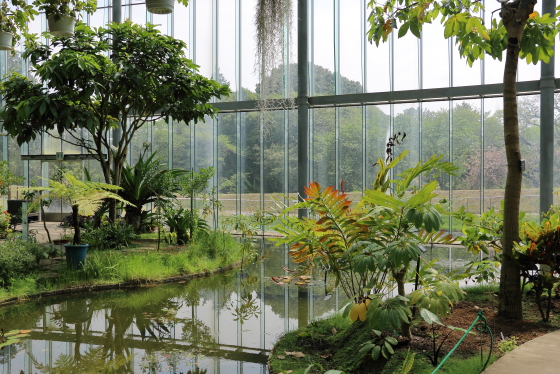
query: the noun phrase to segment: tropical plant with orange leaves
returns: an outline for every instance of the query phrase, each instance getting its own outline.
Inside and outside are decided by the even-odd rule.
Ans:
[[[544,216],[541,224],[527,221],[522,224],[520,231],[520,243],[514,243],[515,255],[521,266],[524,280],[523,285],[531,283],[536,295],[536,300],[543,322],[548,322],[550,317],[550,312],[552,305],[552,294],[554,289],[560,282],[560,215],[558,212],[558,207],[553,207]],[[542,296],[546,292],[546,305],[542,306]]]
[[[449,243],[452,239],[451,235],[445,235],[441,229],[440,207],[432,205],[431,201],[436,197],[437,181],[432,181],[423,186],[416,185],[419,175],[435,175],[440,172],[451,173],[456,169],[451,163],[442,160],[443,156],[434,156],[425,162],[418,162],[415,167],[406,170],[392,179],[396,167],[407,155],[406,151],[396,157],[378,160],[379,170],[372,189],[366,190],[360,201],[354,204],[345,193],[331,186],[324,189],[314,181],[306,189],[307,197],[304,201],[284,209],[280,223],[273,228],[283,236],[272,239],[278,244],[287,244],[290,248],[289,253],[305,272],[315,267],[334,276],[336,286],[340,286],[352,301],[344,311],[355,319],[368,319],[372,328],[381,325],[399,329],[405,338],[410,338],[410,304],[404,288],[412,263],[418,260],[421,253],[418,245],[430,243]],[[302,208],[309,209],[311,218],[298,218],[287,214],[291,211]],[[398,296],[393,298],[386,297],[396,289]],[[448,303],[450,296],[441,294]],[[455,296],[451,296],[451,301],[455,301]]]

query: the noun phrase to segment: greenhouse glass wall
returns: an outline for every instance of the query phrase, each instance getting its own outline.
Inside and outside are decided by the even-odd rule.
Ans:
[[[408,135],[396,152],[408,150],[409,154],[401,169],[440,153],[459,168],[454,176],[439,176],[439,196],[447,199],[454,208],[464,205],[473,213],[499,206],[504,194],[506,167],[503,133],[502,97],[503,62],[486,58],[470,67],[459,56],[454,41],[443,39],[443,26],[437,23],[425,26],[420,40],[410,34],[399,39],[392,35],[387,43],[377,46],[367,43],[367,0],[294,0],[292,29],[285,32],[284,42],[285,58],[266,78],[276,83],[268,99],[294,98],[292,104],[277,107],[264,114],[257,109],[260,81],[255,69],[256,49],[254,19],[257,0],[190,0],[187,7],[177,4],[171,15],[155,15],[147,12],[143,1],[122,0],[121,17],[139,23],[153,22],[162,32],[187,41],[186,55],[199,65],[201,74],[231,85],[232,95],[214,104],[221,111],[217,117],[198,124],[154,122],[142,129],[129,153],[129,162],[133,165],[142,151],[155,152],[171,167],[197,170],[211,165],[217,170],[212,184],[224,206],[221,215],[250,214],[256,211],[273,209],[276,198],[288,204],[309,181],[317,181],[323,186],[334,185],[358,197],[374,181],[377,159],[385,157],[387,139],[394,133],[404,132]],[[523,177],[522,211],[535,214],[553,202],[553,189],[560,184],[559,160],[560,96],[554,93],[560,83],[553,74],[560,58],[548,65],[519,65],[518,81],[521,146],[526,165]],[[45,155],[83,153],[79,149],[47,136],[21,147],[8,137],[1,137],[1,158],[9,161],[13,171],[26,177],[29,182],[41,183],[38,177],[48,177],[59,163],[45,160]],[[102,26],[113,19],[112,1],[100,0],[98,12],[83,19],[93,27]],[[27,64],[18,57],[3,53],[1,71],[16,70],[27,73]],[[40,33],[47,28],[42,14],[31,25],[31,32]],[[500,3],[486,0],[485,20],[490,20]],[[78,160],[73,163],[97,170],[96,160]],[[540,1],[535,9],[542,13],[543,4],[553,10],[556,1]]]

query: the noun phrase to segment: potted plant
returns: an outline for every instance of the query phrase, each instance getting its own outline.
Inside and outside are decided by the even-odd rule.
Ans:
[[[18,41],[20,32],[23,33],[27,32],[28,28],[28,21],[33,19],[38,13],[31,5],[27,5],[24,0],[10,0],[11,6],[4,0],[0,5],[0,50],[12,50]]]
[[[146,0],[146,7],[148,12],[155,14],[168,14],[173,12],[174,8],[174,0]]]
[[[76,20],[81,16],[81,12],[84,11],[89,14],[93,14],[97,8],[97,0],[36,0],[33,3],[40,11],[44,11],[48,22],[49,31],[53,36],[64,37],[68,37],[74,35],[74,28]]]
[[[105,199],[110,198],[116,199],[126,204],[131,204],[112,191],[120,190],[120,187],[100,182],[84,181],[80,180],[70,172],[64,172],[62,181],[48,180],[50,187],[31,187],[26,190],[40,190],[45,192],[36,199],[59,199],[64,203],[68,204],[72,208],[73,222],[78,223],[78,215],[92,215],[98,209]],[[69,267],[79,269],[84,267],[87,251],[89,245],[82,242],[80,224],[74,224],[74,235],[71,243],[65,245],[67,262]]]

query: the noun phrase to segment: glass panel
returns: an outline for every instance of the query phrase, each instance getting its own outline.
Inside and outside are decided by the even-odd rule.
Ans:
[[[152,23],[158,27],[155,27],[163,33],[161,34],[168,34],[169,32],[168,27],[169,19],[170,15],[164,14],[152,14]],[[177,4],[176,4],[178,7],[183,5]]]
[[[241,114],[241,150],[242,154],[241,159],[241,195],[242,193],[241,210],[242,214],[252,213],[260,208],[260,183],[261,179],[260,168],[261,163],[260,158],[261,143],[260,142],[260,118],[258,113]]]
[[[14,138],[8,137],[8,158],[7,158],[9,169],[11,172],[17,176],[24,176],[23,163],[21,159],[21,151],[19,146]],[[8,199],[21,199],[21,191],[14,186],[9,189]]]
[[[340,69],[341,81],[340,94],[362,93],[362,74],[361,42],[364,37],[361,26],[361,10],[362,0],[342,0],[340,6]]]
[[[236,53],[236,27],[235,10],[236,0],[220,0],[218,6],[218,76],[217,78],[220,83],[229,85],[231,90],[235,91],[237,86],[236,77],[236,72],[237,64],[235,59]],[[229,98],[222,98],[223,101],[237,101],[236,92],[232,92]]]
[[[255,29],[253,25],[253,21],[255,14],[255,8],[258,0],[244,0],[241,4],[242,8],[241,21],[241,83],[242,87],[252,92],[255,92],[258,78],[254,70],[255,62],[255,53],[256,49],[255,38]],[[239,97],[238,100],[248,100],[244,97]]]
[[[130,7],[131,9],[131,21],[135,23],[142,24],[142,25],[146,23],[146,9],[145,4],[141,4],[139,5],[135,5]]]
[[[236,213],[237,174],[238,165],[237,134],[237,127],[236,114],[220,114],[218,121],[218,154],[217,167],[218,189],[220,202],[223,203],[222,212],[227,215],[231,215]]]
[[[205,122],[200,122],[194,125],[195,137],[195,171],[201,168],[209,167],[213,165],[214,136],[213,131],[214,121],[206,115]]]
[[[45,143],[44,154],[54,154],[59,151],[61,151],[61,140],[54,137],[59,135],[55,132],[52,134],[55,136],[49,136],[47,135],[46,141]]]
[[[190,157],[191,153],[190,151],[191,147],[191,128],[183,122],[175,122],[173,128],[172,148],[173,152],[173,167],[182,169],[191,170],[191,161]]]
[[[152,150],[152,145],[151,140],[149,136],[149,128],[151,124],[147,123],[136,131],[131,142],[128,159],[130,160],[130,165],[135,165],[137,162],[141,154],[147,153],[150,154]]]
[[[292,110],[289,112],[288,133],[287,135],[288,139],[288,147],[289,149],[288,160],[289,175],[288,188],[291,197],[297,198],[298,188],[298,124],[297,122],[298,118],[298,114],[297,110]]]
[[[98,9],[95,13],[89,16],[89,26],[94,27],[102,27],[106,25],[106,21],[105,17],[106,13],[106,9]]]
[[[77,145],[78,143],[76,139],[82,139],[82,134],[81,136],[82,131],[79,129],[72,133],[66,132],[63,135],[63,139],[66,140],[62,142],[62,151],[66,154],[78,154],[82,153],[81,146]]]
[[[451,47],[453,58],[453,86],[457,87],[462,86],[468,86],[477,84],[481,84],[481,67],[483,62],[479,61],[475,61],[471,68],[467,63],[466,58],[461,58],[459,53],[455,44],[454,43],[452,49]],[[486,59],[491,59],[490,57],[486,57]]]
[[[406,132],[406,137],[401,145],[397,145],[394,149],[395,156],[401,154],[403,151],[408,150],[408,154],[403,161],[398,164],[395,171],[397,174],[410,167],[413,167],[419,161],[420,157],[419,153],[421,140],[420,129],[419,104],[394,104],[394,111],[395,115],[393,129],[393,135],[400,132]]]
[[[519,97],[518,107],[521,155],[525,162],[525,172],[523,172],[523,179],[520,210],[531,214],[535,214],[535,218],[538,217],[540,200],[540,144],[540,95]]]
[[[285,193],[286,172],[285,156],[286,152],[285,147],[285,123],[288,113],[285,111],[274,111],[264,126],[263,149],[263,180],[264,205],[263,210],[271,211],[275,205],[273,194]]]
[[[433,24],[424,24],[422,34],[423,62],[422,67],[423,71],[422,84],[422,88],[436,88],[449,86],[449,41],[443,37],[443,25],[439,22],[434,22]]]
[[[503,129],[503,113],[502,98],[484,99],[484,150],[483,154],[484,170],[484,211],[493,208],[500,209],[500,202],[504,197],[504,191],[507,172],[507,164],[505,152]]]
[[[312,42],[314,66],[312,68],[313,72],[309,72],[315,77],[311,89],[312,94],[318,96],[334,94],[334,21],[334,11],[333,0],[322,0],[315,1],[313,19],[313,38]]]
[[[457,101],[453,105],[453,124],[452,139],[453,155],[452,159],[454,163],[458,168],[453,179],[452,208],[456,210],[461,206],[465,206],[468,211],[474,213],[480,213],[481,207],[481,193],[482,161],[481,152],[482,148],[481,137],[482,131],[481,127],[480,100]],[[458,226],[454,229],[461,229]]]
[[[171,16],[174,17],[173,28],[173,35],[176,39],[180,39],[186,43],[188,48],[191,49],[191,47],[189,44],[190,30],[190,26],[189,7],[187,7],[177,4],[174,9],[174,11]],[[185,50],[186,56],[190,56],[190,52]]]
[[[394,90],[410,90],[419,88],[418,81],[418,39],[409,32],[407,35],[399,39],[393,36],[394,48],[394,57],[393,61],[394,67]]]
[[[502,53],[502,61],[490,57],[486,55],[483,60],[484,68],[484,84],[503,83],[504,67],[505,55],[506,54]],[[490,25],[493,17],[500,17],[495,13],[491,13],[500,7],[500,3],[493,3],[489,4],[484,13],[485,24]]]
[[[444,155],[443,161],[450,161],[451,157],[450,153],[449,134],[450,130],[449,126],[450,122],[449,117],[449,102],[443,102],[422,103],[422,122],[421,137],[422,147],[421,158],[424,162],[434,155]],[[441,198],[449,198],[450,176],[444,173],[440,173],[435,179],[439,182],[439,189],[437,192]],[[428,183],[434,179],[434,174],[423,175],[423,183]]]
[[[322,187],[337,186],[336,175],[336,151],[335,116],[335,108],[312,109],[313,123],[313,130],[311,134],[312,138],[311,140],[313,152],[313,174],[311,179],[319,183]]]
[[[375,43],[371,44],[368,43],[366,48],[367,58],[367,92],[385,92],[390,91],[391,84],[390,63],[390,55],[389,43],[380,43],[378,48]]]
[[[344,180],[344,190],[348,193],[353,192],[357,193],[357,197],[361,196],[363,180],[363,132],[362,107],[341,107],[339,110],[340,136],[340,178]],[[356,196],[352,196],[351,200],[357,200]]]
[[[525,60],[521,60],[523,61],[519,61],[518,70],[518,81],[539,80],[540,78],[540,67],[541,63],[533,64],[527,64]],[[538,2],[534,6],[534,11],[536,11],[540,14],[542,14],[542,2]]]
[[[196,20],[195,27],[196,27],[195,34],[195,46],[196,52],[195,63],[200,66],[200,72],[204,77],[212,77],[212,1],[196,1],[195,13]]]
[[[371,188],[379,170],[375,165],[379,158],[385,160],[386,155],[385,151],[388,138],[390,135],[390,105],[381,105],[379,106],[368,106],[366,109],[366,153],[367,161],[363,160],[367,165],[366,173],[367,173],[365,188]]]
[[[154,122],[152,130],[152,152],[157,153],[156,157],[162,160],[168,167],[169,155],[169,125],[162,119],[161,119]]]

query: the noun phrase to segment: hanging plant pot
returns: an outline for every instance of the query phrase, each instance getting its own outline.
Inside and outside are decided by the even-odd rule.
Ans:
[[[83,269],[86,259],[88,249],[89,245],[88,244],[78,245],[67,244],[63,246],[65,247],[67,264],[69,268],[78,270]]]
[[[156,14],[168,14],[173,12],[174,6],[174,0],[146,0],[146,5],[148,12]]]
[[[0,50],[10,50],[12,49],[12,45],[13,35],[7,32],[1,31],[0,32]]]
[[[48,25],[50,34],[54,36],[63,37],[68,37],[74,35],[74,28],[76,20],[72,17],[68,16],[63,16],[59,19],[56,19],[55,16],[49,16],[47,20],[48,20]]]

